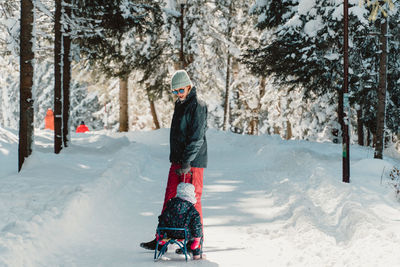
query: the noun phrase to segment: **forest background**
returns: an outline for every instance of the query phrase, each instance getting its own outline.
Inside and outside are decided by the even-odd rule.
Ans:
[[[176,69],[185,68],[189,73],[200,97],[207,103],[209,112],[208,126],[241,134],[278,134],[283,138],[341,142],[340,108],[343,82],[343,0],[270,0],[244,1],[222,0],[218,1],[198,0],[185,1],[181,4],[174,0],[144,1],[117,0],[113,1],[80,0],[68,1],[34,0],[34,7],[34,69],[32,93],[34,114],[33,128],[44,128],[44,119],[47,109],[54,106],[55,18],[56,2],[62,3],[61,32],[72,40],[69,56],[71,60],[70,107],[68,126],[72,132],[82,119],[92,131],[106,129],[114,131],[145,130],[169,127],[173,110],[173,98],[169,91],[170,77]],[[374,146],[377,125],[378,91],[382,35],[381,26],[387,21],[387,90],[385,96],[385,140],[387,145],[398,145],[400,112],[400,1],[367,1],[351,0],[349,8],[349,67],[350,135],[352,143]],[[19,122],[19,67],[20,1],[0,0],[0,126],[17,130]]]

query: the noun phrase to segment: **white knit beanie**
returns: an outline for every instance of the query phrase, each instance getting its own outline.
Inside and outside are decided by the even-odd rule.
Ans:
[[[192,83],[189,77],[189,76],[185,70],[179,70],[175,72],[171,80],[171,90],[173,90],[191,85],[192,85]]]
[[[186,200],[192,203],[192,204],[196,204],[197,201],[195,195],[195,189],[194,185],[189,183],[185,183],[181,182],[178,186],[177,189],[177,193],[176,197],[178,197],[184,200]]]

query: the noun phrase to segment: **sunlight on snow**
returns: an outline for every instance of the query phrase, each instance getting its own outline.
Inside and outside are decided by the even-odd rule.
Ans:
[[[204,187],[206,192],[212,193],[223,192],[231,192],[236,190],[237,188],[237,186],[225,185],[205,185]]]
[[[215,183],[219,183],[232,184],[238,184],[243,183],[243,181],[231,180],[216,180]]]
[[[152,212],[141,212],[140,215],[143,216],[154,216],[154,213]]]
[[[238,220],[236,216],[229,216],[219,217],[213,216],[215,217],[205,217],[204,220],[204,226],[208,226],[225,225],[229,225],[229,223],[233,222]]]
[[[217,210],[226,209],[226,207],[224,206],[204,206],[203,209]]]
[[[139,178],[145,181],[150,182],[154,182],[154,180],[150,178],[140,175],[140,177]]]
[[[0,152],[4,155],[9,155],[10,151],[6,149],[0,147]]]
[[[295,199],[294,197],[290,198],[289,201],[280,205],[272,198],[265,195],[261,195],[257,196],[252,197],[239,199],[239,204],[235,205],[243,212],[246,213],[251,214],[255,217],[269,220],[278,217],[283,214],[284,214],[289,210]]]
[[[83,169],[90,169],[90,166],[89,166],[82,164],[78,164],[79,167]]]

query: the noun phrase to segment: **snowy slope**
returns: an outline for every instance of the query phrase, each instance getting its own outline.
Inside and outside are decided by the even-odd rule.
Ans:
[[[400,266],[400,205],[388,183],[387,172],[393,165],[400,166],[400,161],[390,158],[374,161],[372,149],[355,146],[351,148],[351,184],[341,183],[341,145],[314,143],[303,141],[286,141],[270,136],[245,136],[209,130],[207,135],[209,146],[209,166],[205,172],[203,202],[206,260],[186,263],[171,252],[166,255],[174,260],[154,263],[152,253],[139,247],[138,243],[153,239],[158,214],[161,208],[169,165],[168,129],[149,132],[132,132],[125,134],[99,132],[84,134],[72,134],[72,145],[55,156],[52,145],[53,132],[36,130],[34,151],[21,172],[17,174],[17,132],[0,128],[0,266],[188,266],[354,266]]]

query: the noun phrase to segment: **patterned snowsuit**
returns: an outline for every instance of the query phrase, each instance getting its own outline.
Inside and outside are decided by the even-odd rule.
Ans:
[[[189,240],[194,239],[192,238],[202,237],[203,233],[200,214],[195,208],[193,204],[188,201],[182,199],[178,197],[174,197],[167,202],[166,207],[163,212],[158,218],[159,222],[158,227],[186,228],[188,231],[189,237],[188,235]],[[180,239],[184,239],[184,233],[181,231],[166,231],[167,237]]]

